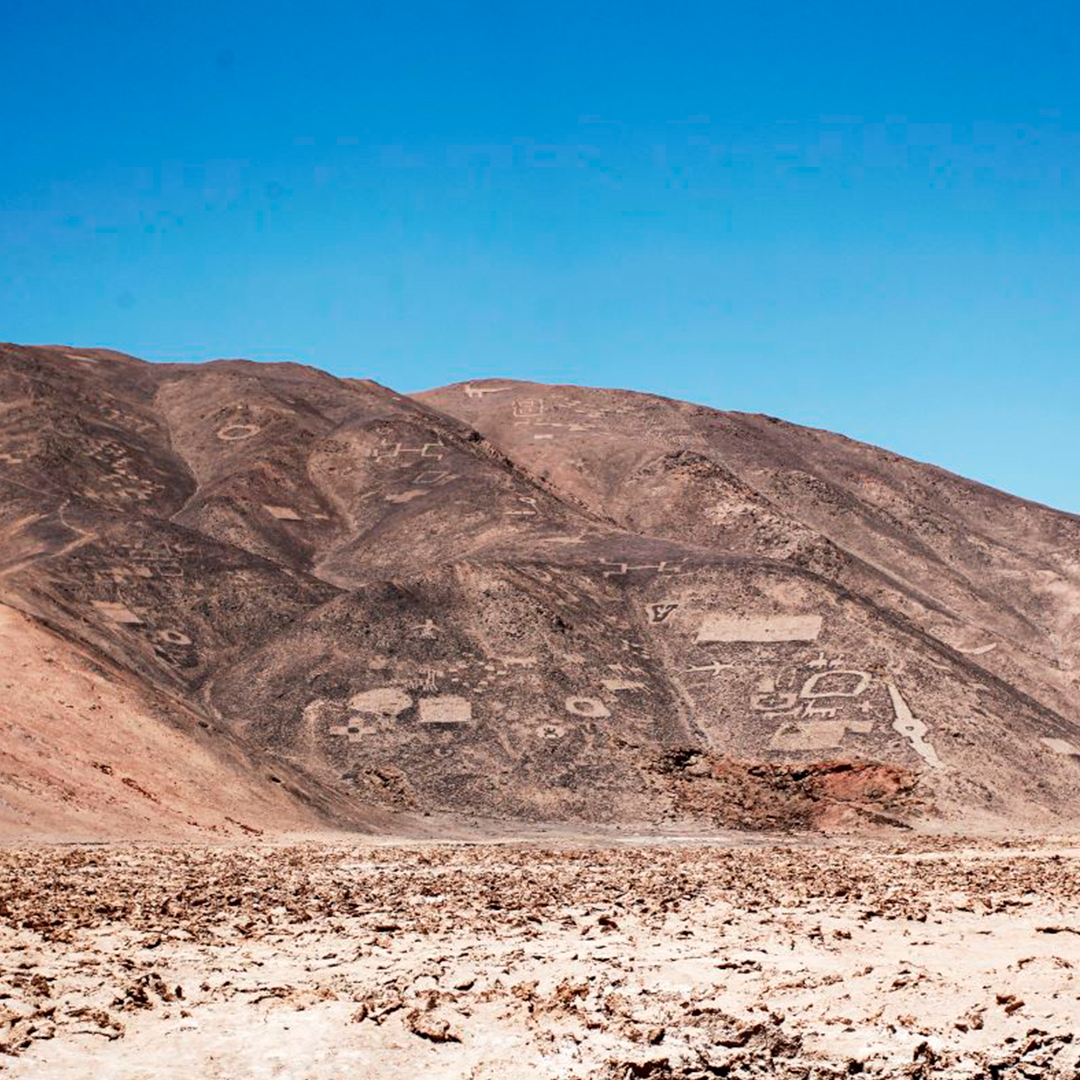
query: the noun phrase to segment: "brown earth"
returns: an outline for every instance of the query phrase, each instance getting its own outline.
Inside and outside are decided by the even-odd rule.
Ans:
[[[10,346],[0,347],[0,717],[8,737],[0,763],[0,827],[7,836],[209,837],[335,830],[428,834],[483,821],[555,821],[586,827],[841,829],[1064,827],[1075,820],[1080,758],[1080,520],[833,434],[635,393],[499,381],[461,384],[413,396],[291,364],[151,364],[107,350]]]

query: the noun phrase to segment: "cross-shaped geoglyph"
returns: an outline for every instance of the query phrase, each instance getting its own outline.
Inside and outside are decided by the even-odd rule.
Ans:
[[[717,677],[725,670],[732,670],[736,669],[736,665],[732,664],[723,664],[718,661],[715,661],[707,665],[699,666],[694,666],[684,670],[684,673],[689,673],[706,672]]]
[[[371,734],[375,731],[374,725],[360,722],[357,718],[354,722],[341,724],[329,728],[329,734],[333,736],[345,737],[349,743],[361,742],[365,736]]]

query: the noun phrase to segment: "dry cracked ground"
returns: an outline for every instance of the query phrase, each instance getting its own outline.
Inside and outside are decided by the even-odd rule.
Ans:
[[[941,837],[886,840],[640,838],[602,844],[564,834],[541,840],[488,843],[253,843],[247,846],[101,845],[9,847],[0,854],[3,1073],[16,1078],[304,1077],[555,1078],[871,1077],[1025,1078],[1078,1076],[1080,848],[1063,839],[975,841]]]

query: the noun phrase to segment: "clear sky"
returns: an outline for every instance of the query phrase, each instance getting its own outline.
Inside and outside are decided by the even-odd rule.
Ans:
[[[2,0],[0,25],[0,339],[112,347],[151,359],[294,359],[409,391],[469,377],[506,376],[642,389],[731,409],[761,411],[865,439],[1065,509],[1080,512],[1080,353],[1080,7],[1073,1],[1001,0],[614,2],[276,2],[272,0]]]

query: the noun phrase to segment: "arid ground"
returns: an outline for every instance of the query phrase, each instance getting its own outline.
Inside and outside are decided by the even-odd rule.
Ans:
[[[1080,846],[1069,840],[914,838],[906,841],[768,837],[575,839],[566,834],[544,840],[452,844],[309,842],[211,846],[118,844],[9,847],[0,852],[3,1072],[13,1077],[154,1080],[165,1077],[427,1078],[832,1077],[1076,1077],[1080,1004]]]

